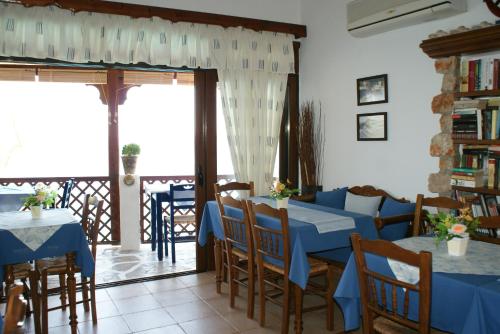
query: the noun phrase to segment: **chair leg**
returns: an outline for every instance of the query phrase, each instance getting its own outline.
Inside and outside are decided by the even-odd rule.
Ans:
[[[222,256],[221,241],[217,239],[215,239],[214,248],[215,265],[216,275],[216,290],[219,295],[221,293],[222,273],[223,261]]]
[[[332,265],[328,265],[328,269],[326,277],[327,279],[327,289],[325,297],[327,304],[327,312],[326,327],[328,331],[333,331],[334,327],[334,303],[333,296],[335,289],[334,283],[334,279],[335,271]]]
[[[151,221],[151,247],[152,251],[156,251],[156,224],[157,226],[156,220],[157,222],[156,213],[156,202],[155,195],[152,195],[150,198]]]
[[[60,293],[60,298],[61,302],[62,310],[65,310],[66,308],[67,301],[66,296],[66,286],[65,275],[63,274],[59,274],[59,285],[61,290]]]
[[[248,263],[248,285],[247,306],[247,317],[251,319],[253,319],[254,315],[255,293],[255,274],[254,270],[255,268],[252,260],[249,260]]]
[[[83,304],[85,312],[89,312],[90,311],[89,294],[89,289],[88,282],[87,278],[82,275],[81,277],[82,287],[82,294]]]
[[[170,218],[170,235],[171,235],[170,239],[171,245],[172,263],[174,263],[176,262],[175,243],[175,229],[174,216],[173,214]]]
[[[40,333],[40,299],[38,293],[38,275],[36,271],[30,271],[29,275],[30,287],[30,292],[32,301],[34,318],[35,329],[35,333]]]
[[[294,323],[295,334],[303,333],[302,332],[303,328],[302,327],[302,319],[303,297],[303,291],[300,286],[294,284],[295,288],[294,287],[295,295],[295,325]]]
[[[26,306],[25,316],[28,317],[31,315],[32,311],[31,312],[30,301],[30,288],[27,283],[27,278],[22,278],[21,281],[24,287],[23,296],[27,302],[27,308]]]
[[[43,272],[42,271],[41,280],[41,298],[40,302],[41,306],[42,333],[46,334],[47,332],[48,334],[48,297],[47,292],[47,274]]]
[[[96,291],[95,280],[95,276],[93,276],[90,280],[90,288],[91,300],[92,316],[92,320],[94,324],[97,324],[97,319],[96,300]]]
[[[259,268],[258,276],[259,296],[259,307],[260,311],[259,318],[259,325],[263,327],[264,325],[265,327],[265,308],[266,304],[265,293],[264,272],[264,268]]]
[[[235,268],[233,276],[233,280],[239,280],[240,276],[240,274],[239,270],[236,270]],[[239,284],[235,283],[234,291],[234,295],[237,296],[239,296]],[[233,260],[233,264],[239,265],[239,258],[236,256],[234,256],[232,260]]]
[[[236,288],[237,284],[235,280],[237,279],[236,274],[237,270],[234,267],[234,263],[233,265],[234,257],[229,264],[229,281],[230,307],[233,308],[235,307],[235,302]]]
[[[284,282],[284,286],[283,303],[282,316],[281,333],[284,334],[288,334],[289,330],[290,312],[290,284],[289,280],[285,278]]]

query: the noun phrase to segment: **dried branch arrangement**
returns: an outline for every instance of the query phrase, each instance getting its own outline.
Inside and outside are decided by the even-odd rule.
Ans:
[[[319,104],[319,108],[316,113],[315,108],[314,101],[306,101],[301,106],[298,122],[297,130],[298,148],[299,157],[301,172],[301,177],[302,185],[308,187],[318,186],[322,184],[324,153],[324,119],[321,108],[321,104]]]

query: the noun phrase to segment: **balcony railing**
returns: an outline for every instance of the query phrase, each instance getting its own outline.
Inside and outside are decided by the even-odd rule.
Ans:
[[[84,196],[88,194],[104,199],[104,211],[100,227],[98,240],[100,244],[108,244],[117,241],[112,239],[111,232],[111,219],[112,215],[110,187],[110,178],[104,176],[100,177],[74,177],[75,183],[70,199],[69,206],[74,215],[81,218],[82,213]],[[150,199],[144,191],[145,185],[149,184],[194,183],[194,176],[185,175],[183,176],[140,176],[140,192],[139,196],[140,204],[140,220],[141,242],[146,243],[151,242],[151,210]],[[70,177],[36,177],[34,178],[0,178],[0,185],[5,186],[15,186],[29,185],[34,186],[40,182],[55,189],[59,189],[59,196],[55,204],[59,207],[62,199],[63,185]],[[194,228],[179,226],[180,230],[175,232],[181,235],[184,234],[194,234]],[[234,180],[234,175],[218,175],[218,181],[229,182]],[[167,217],[170,215],[168,203],[163,203],[163,212]],[[192,210],[179,212],[176,214],[187,215],[194,214],[194,209]],[[23,208],[20,210],[27,210],[27,208]]]

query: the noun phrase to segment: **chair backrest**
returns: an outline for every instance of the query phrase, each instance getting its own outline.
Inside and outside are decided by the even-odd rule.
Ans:
[[[472,236],[473,239],[490,243],[500,244],[500,238],[499,234],[500,230],[500,216],[494,216],[490,217],[478,217],[480,223],[475,235]]]
[[[255,196],[254,184],[252,180],[248,183],[236,182],[230,182],[226,184],[222,185],[217,183],[214,184],[214,188],[215,194],[220,194],[224,196],[231,196],[233,192],[238,191],[239,197],[243,197],[240,192],[241,191],[248,191],[248,196],[251,197]],[[224,193],[225,195],[222,194]]]
[[[26,300],[23,298],[23,294],[24,288],[22,284],[16,284],[15,286],[9,289],[9,294],[7,298],[6,310],[5,314],[3,330],[3,334],[10,334],[17,333],[17,328],[22,325],[25,316],[27,304]]]
[[[96,259],[97,243],[98,242],[99,232],[103,211],[104,200],[99,200],[95,197],[92,197],[87,193],[84,198],[83,209],[81,224],[87,239],[87,241],[91,247],[91,251],[95,262]]]
[[[425,197],[421,194],[418,194],[416,199],[415,214],[412,229],[412,235],[416,236],[427,233],[428,226],[429,220],[428,222],[427,212],[423,207],[431,207],[439,209],[456,210],[467,208],[468,206],[467,204],[447,197]]]
[[[265,204],[255,204],[251,201],[245,200],[248,210],[252,232],[254,239],[254,246],[256,254],[256,259],[257,265],[261,271],[264,262],[282,267],[287,280],[290,263],[289,237],[288,218],[287,210],[283,208],[279,209],[275,209]]]
[[[185,183],[187,184],[170,184],[170,203],[171,209],[187,209],[195,207],[195,184]]]
[[[233,247],[246,251],[248,255],[249,263],[253,263],[253,257],[254,253],[253,248],[253,239],[250,224],[248,210],[246,203],[242,201],[236,200],[229,196],[222,197],[220,194],[216,194],[216,198],[218,205],[221,218],[223,225],[226,248],[228,251],[228,257],[232,252]],[[239,216],[240,214],[235,215],[233,210],[241,211],[241,219]],[[230,210],[233,212],[228,212]]]
[[[383,240],[362,240],[358,233],[353,233],[351,237],[356,261],[360,290],[363,314],[363,327],[368,332],[372,332],[373,321],[377,316],[381,316],[418,331],[420,333],[430,333],[430,303],[431,293],[432,253],[423,251],[418,254],[400,247],[393,243]],[[419,268],[419,282],[411,284],[382,274],[367,268],[366,253],[369,253],[401,262]],[[418,323],[408,319],[411,292],[418,294]],[[402,301],[397,295],[401,293],[405,293]]]
[[[63,196],[62,194],[61,204],[61,208],[69,208],[70,201],[71,195],[72,190],[74,186],[74,178],[71,178],[64,183]]]

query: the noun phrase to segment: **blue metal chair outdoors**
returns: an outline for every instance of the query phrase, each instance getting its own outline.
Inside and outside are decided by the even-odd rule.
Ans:
[[[177,242],[195,241],[196,240],[194,228],[192,231],[187,230],[188,226],[194,226],[195,222],[195,217],[193,209],[195,208],[195,184],[171,184],[170,187],[169,199],[170,209],[170,216],[165,218],[164,222],[165,226],[165,253],[168,257],[168,242],[170,241],[171,245],[172,263],[176,263],[175,244]],[[175,230],[175,226],[181,226],[181,230],[176,232]],[[182,213],[182,215],[175,215],[175,213]]]
[[[71,178],[64,183],[64,188],[62,197],[61,202],[61,208],[69,208],[71,193],[74,186],[74,178]]]

